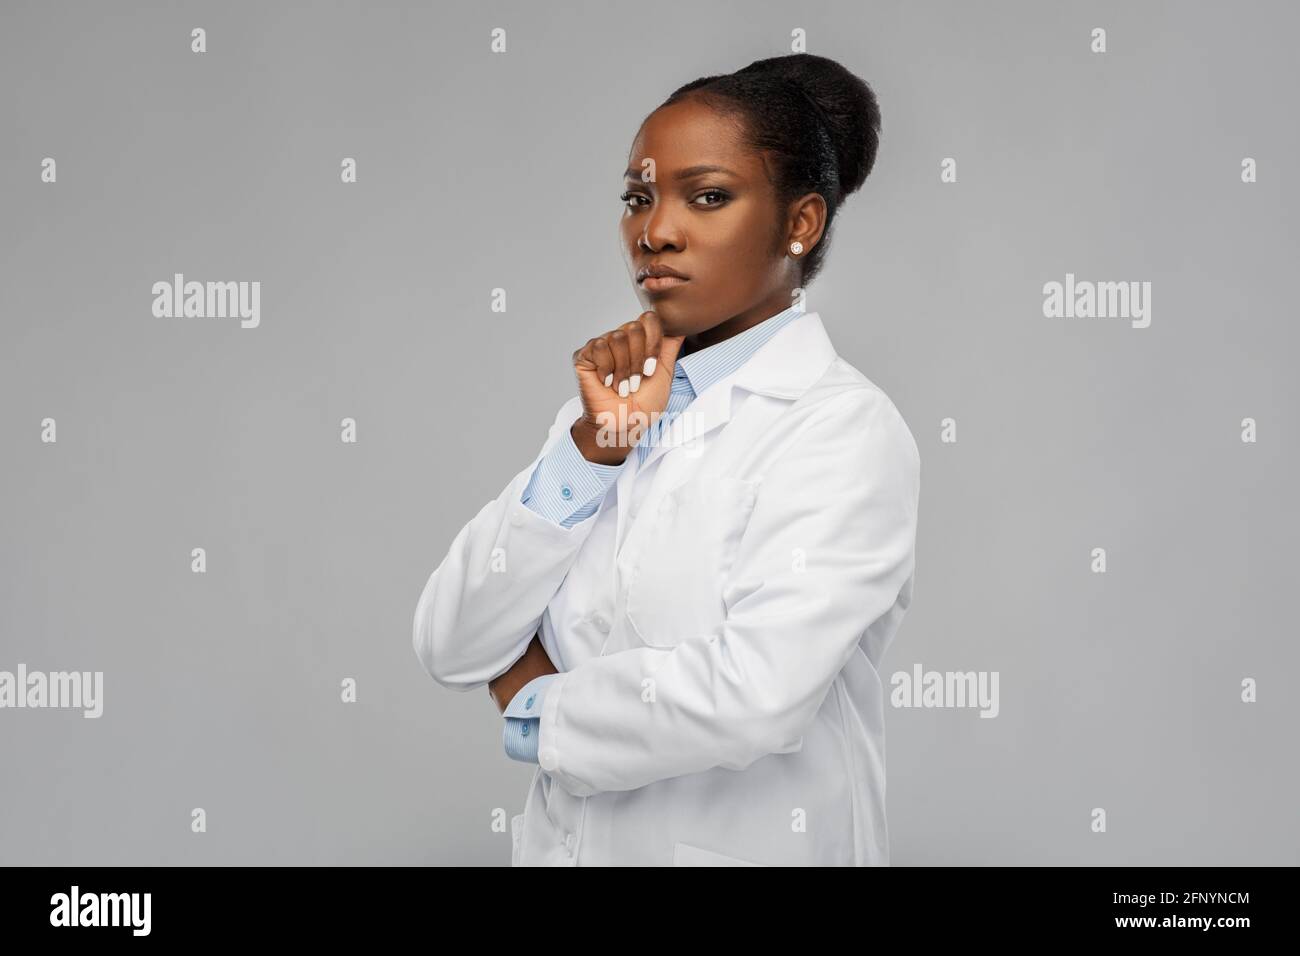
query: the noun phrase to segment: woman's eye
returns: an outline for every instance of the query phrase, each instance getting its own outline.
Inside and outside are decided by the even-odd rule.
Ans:
[[[730,198],[727,193],[720,190],[707,190],[696,197],[695,203],[708,207],[714,207],[726,202]],[[650,200],[646,195],[629,191],[625,191],[619,198],[632,209],[641,208],[649,204]],[[706,197],[715,197],[716,201],[700,203],[697,201]],[[638,201],[645,200],[645,202]]]
[[[726,193],[719,190],[707,190],[696,197],[699,199],[709,196],[717,196],[719,201],[710,203],[705,203],[702,205],[711,206],[719,205],[724,202],[729,198]]]

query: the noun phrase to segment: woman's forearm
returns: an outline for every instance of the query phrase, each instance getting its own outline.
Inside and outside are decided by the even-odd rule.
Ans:
[[[520,688],[537,677],[558,672],[543,647],[539,636],[535,635],[524,654],[512,665],[510,669],[489,683],[489,692],[499,712],[503,712]]]

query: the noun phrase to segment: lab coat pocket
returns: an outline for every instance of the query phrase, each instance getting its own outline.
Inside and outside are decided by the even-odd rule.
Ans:
[[[626,598],[626,616],[633,630],[647,646],[672,647],[685,640],[714,633],[725,619],[723,590],[757,497],[758,481],[726,477],[692,479],[666,493],[652,524],[647,526],[629,576]]]
[[[762,864],[726,855],[681,842],[677,842],[674,847],[673,860],[673,866],[764,866]]]

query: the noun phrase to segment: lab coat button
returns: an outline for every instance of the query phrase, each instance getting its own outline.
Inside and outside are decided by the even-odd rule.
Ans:
[[[521,526],[524,521],[524,516],[517,510],[510,515],[510,523],[515,526]]]
[[[571,832],[565,835],[564,845],[569,855],[572,856],[575,843],[575,837]]]
[[[546,747],[541,750],[539,754],[539,765],[545,770],[549,771],[554,770],[557,765],[557,760],[554,748],[550,747]]]
[[[608,633],[610,629],[610,622],[602,615],[598,614],[593,618],[593,622],[598,630],[604,633]]]

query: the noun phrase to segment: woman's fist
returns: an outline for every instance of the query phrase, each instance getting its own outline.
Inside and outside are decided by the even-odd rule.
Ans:
[[[665,336],[659,319],[653,311],[645,311],[636,319],[591,340],[573,353],[573,363],[583,405],[583,414],[570,430],[576,442],[587,459],[610,465],[620,463],[667,407],[676,361],[684,336]]]

